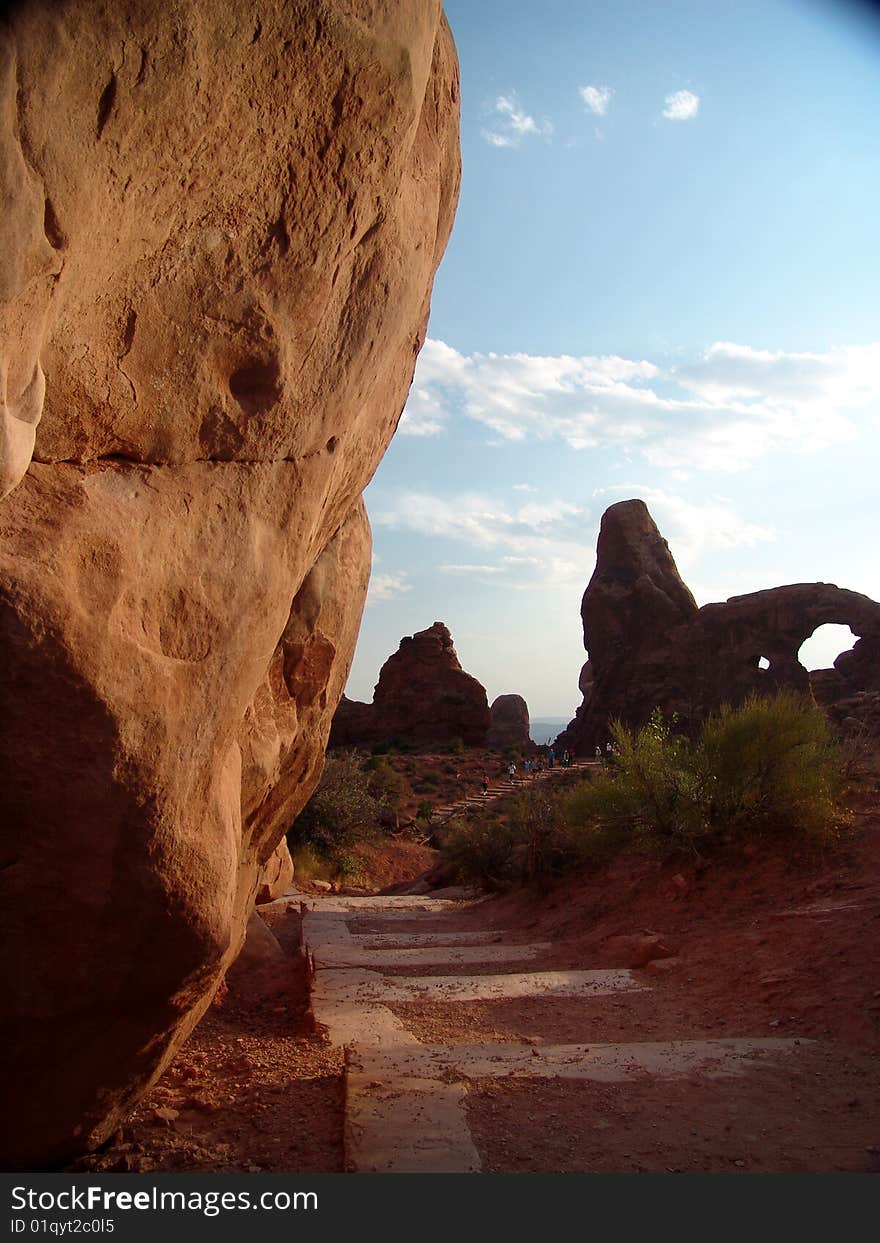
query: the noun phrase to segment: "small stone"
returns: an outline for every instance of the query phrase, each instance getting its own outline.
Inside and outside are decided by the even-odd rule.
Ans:
[[[154,1117],[159,1121],[164,1121],[169,1127],[176,1121],[179,1116],[179,1110],[169,1107],[160,1107],[153,1110]]]

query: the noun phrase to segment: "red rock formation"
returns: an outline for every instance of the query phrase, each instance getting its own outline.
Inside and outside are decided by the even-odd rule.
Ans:
[[[533,747],[529,732],[529,713],[526,701],[519,695],[511,694],[497,697],[491,705],[491,724],[487,739],[487,746],[494,749],[501,750],[512,748],[522,751],[532,751]]]
[[[369,572],[370,534],[360,498],[398,422],[426,327],[432,278],[450,230],[459,181],[457,63],[439,0],[305,0],[289,6],[270,0],[118,0],[25,0],[0,27],[0,566],[3,651],[0,910],[2,1113],[16,1121],[0,1142],[3,1169],[41,1167],[104,1141],[187,1036],[240,947],[262,867],[318,781],[331,717],[348,674]]]
[[[471,746],[484,745],[491,721],[486,692],[477,680],[462,670],[448,629],[443,622],[435,622],[430,628],[401,640],[399,648],[383,665],[371,705],[344,699],[334,719],[330,746],[367,746],[394,739],[421,746],[448,742],[456,738]]]
[[[286,839],[282,839],[269,858],[263,868],[255,898],[256,903],[267,903],[282,897],[293,881],[294,875],[294,865],[287,844]]]
[[[817,678],[825,702],[880,688],[880,605],[865,596],[824,583],[789,585],[736,597],[698,609],[643,502],[633,499],[610,507],[603,516],[598,543],[596,567],[582,601],[584,640],[590,658],[579,679],[584,699],[576,717],[557,741],[587,753],[607,738],[609,722],[616,717],[631,725],[643,724],[657,706],[667,715],[676,714],[682,729],[696,729],[707,714],[724,703],[739,703],[750,693],[786,688],[809,692],[812,679],[797,659],[801,644],[823,623],[845,623],[860,637],[853,650],[838,657],[833,677]],[[769,661],[769,668],[758,667],[762,657]]]

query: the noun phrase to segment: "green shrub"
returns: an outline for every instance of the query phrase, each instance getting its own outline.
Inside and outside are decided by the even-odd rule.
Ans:
[[[331,880],[336,885],[351,885],[362,879],[363,874],[361,861],[353,852],[341,850],[333,850],[330,855],[328,861]]]
[[[503,890],[515,883],[517,870],[514,852],[517,842],[510,824],[493,819],[485,818],[475,822],[452,820],[446,827],[442,850],[443,857],[454,866],[460,879],[489,890]]]
[[[541,882],[577,867],[587,860],[580,834],[574,830],[566,816],[560,798],[553,792],[538,787],[525,789],[507,802],[509,813],[504,819],[487,819],[481,816],[469,821],[456,821],[442,839],[441,849],[445,858],[456,866],[461,878],[491,890],[504,889],[516,884],[534,881]]]
[[[737,709],[725,707],[706,721],[696,742],[679,736],[657,711],[647,725],[633,731],[617,722],[611,728],[615,760],[594,777],[562,791],[530,786],[495,806],[506,811],[505,819],[455,822],[440,848],[464,879],[491,889],[502,889],[524,881],[540,881],[570,869],[604,865],[624,848],[666,855],[683,849],[702,856],[730,839],[796,836],[816,843],[832,836],[838,819],[845,772],[844,754],[832,739],[825,714],[810,701],[786,691],[770,698],[751,697]]]
[[[797,833],[814,839],[828,836],[836,822],[845,781],[845,755],[833,739],[825,712],[804,698],[786,690],[769,699],[752,696],[738,708],[724,707],[704,724],[699,740],[698,757],[702,770],[706,815],[714,828],[733,833],[766,834]]]
[[[367,789],[370,796],[383,806],[397,811],[402,804],[412,793],[410,785],[405,776],[394,768],[389,762],[378,757],[372,757],[365,767],[370,770],[367,781]]]
[[[724,707],[705,722],[696,743],[675,735],[657,711],[647,725],[633,731],[615,721],[611,730],[615,751],[614,764],[569,796],[568,812],[576,825],[617,843],[663,851],[672,848],[709,849],[726,837],[795,833],[814,839],[832,834],[843,786],[842,754],[832,741],[826,715],[810,701],[789,691],[770,697],[752,696],[737,708]]]
[[[363,771],[360,759],[355,752],[328,757],[318,788],[287,833],[288,843],[293,852],[303,845],[311,845],[319,855],[326,856],[371,834],[376,829],[379,809],[376,799],[370,794],[367,775]]]

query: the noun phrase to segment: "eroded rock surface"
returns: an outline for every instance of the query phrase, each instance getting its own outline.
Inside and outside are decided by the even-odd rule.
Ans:
[[[369,573],[371,535],[360,498],[398,422],[426,326],[431,284],[451,226],[459,182],[457,61],[439,0],[306,0],[283,6],[268,0],[182,0],[171,9],[152,0],[31,2],[0,27],[0,559],[3,646],[0,905],[2,1113],[15,1121],[0,1145],[3,1168],[41,1168],[103,1141],[195,1024],[241,944],[261,871],[318,780],[331,716],[348,675]]]
[[[467,746],[484,746],[491,721],[486,691],[478,681],[462,669],[449,631],[443,622],[436,622],[427,629],[402,639],[398,650],[383,664],[371,705],[343,698],[334,720],[330,742],[332,746],[365,746],[396,739],[423,746],[460,739]]]
[[[768,692],[784,688],[810,693],[812,677],[797,659],[800,646],[821,624],[846,624],[860,637],[852,651],[840,654],[832,671],[820,671],[812,678],[820,702],[833,707],[839,700],[869,719],[874,692],[880,690],[880,604],[863,595],[824,583],[787,585],[736,597],[698,609],[643,501],[629,500],[610,507],[603,516],[597,548],[597,564],[582,601],[584,644],[590,656],[579,677],[583,701],[575,719],[558,740],[588,754],[607,739],[609,722],[616,717],[631,725],[643,724],[656,706],[667,716],[677,714],[681,728],[693,729],[723,703],[739,704],[751,692]]]

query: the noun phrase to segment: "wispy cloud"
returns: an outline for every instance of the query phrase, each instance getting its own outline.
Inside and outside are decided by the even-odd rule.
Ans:
[[[741,517],[723,497],[715,497],[706,502],[696,503],[663,489],[635,482],[595,490],[593,497],[604,508],[618,500],[638,497],[645,502],[680,567],[695,564],[706,552],[741,547],[751,547],[776,540],[777,534],[772,528],[760,526]]]
[[[679,90],[666,96],[664,102],[663,117],[669,120],[680,121],[693,119],[698,114],[700,103],[700,97],[689,90]]]
[[[510,506],[499,498],[485,494],[463,493],[445,497],[414,491],[400,493],[373,517],[375,526],[405,530],[421,536],[459,542],[471,550],[480,548],[480,555],[472,560],[448,560],[438,566],[441,573],[492,586],[520,590],[555,588],[580,593],[593,571],[600,514],[616,500],[638,496],[648,505],[680,565],[687,568],[707,552],[741,546],[751,547],[777,538],[774,531],[742,519],[722,496],[700,504],[666,491],[634,482],[595,491],[589,508],[559,498],[546,505]]]
[[[408,582],[406,571],[395,574],[373,574],[370,581],[366,607],[395,598],[411,590],[413,585]]]
[[[547,118],[539,122],[522,107],[513,91],[505,94],[499,94],[485,110],[490,119],[491,128],[481,129],[482,138],[490,145],[500,148],[511,148],[519,146],[523,139],[530,136],[549,137],[553,132],[553,125]]]
[[[458,414],[487,427],[500,441],[561,440],[573,448],[613,448],[671,470],[740,470],[780,447],[801,451],[815,450],[857,435],[851,415],[857,408],[880,405],[880,344],[836,348],[822,354],[771,352],[731,343],[717,342],[693,363],[662,367],[647,359],[633,360],[612,356],[462,354],[443,343],[429,338],[420,356],[410,402],[417,418],[428,418],[437,430]]]
[[[614,91],[606,85],[599,86],[591,84],[578,87],[578,92],[584,104],[591,113],[598,116],[606,116]]]
[[[501,544],[513,544],[541,533],[571,527],[571,520],[582,513],[580,506],[559,499],[542,505],[532,502],[511,508],[501,499],[483,493],[465,493],[449,498],[413,491],[401,493],[392,508],[381,510],[372,517],[376,525],[394,528],[404,528],[418,533],[464,540],[473,545],[489,547]]]

